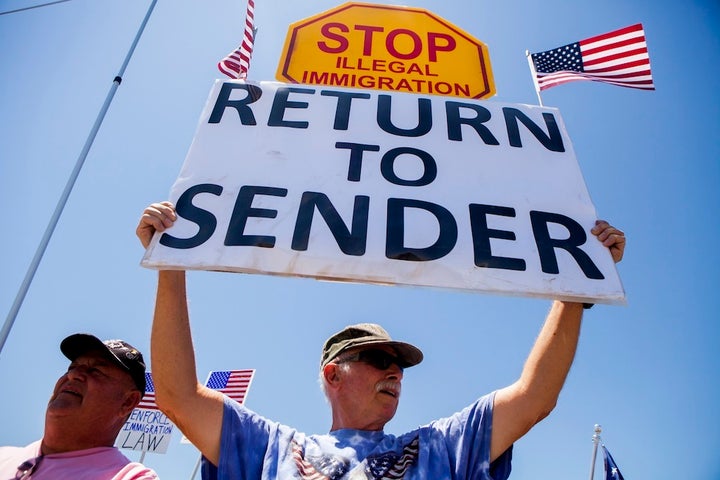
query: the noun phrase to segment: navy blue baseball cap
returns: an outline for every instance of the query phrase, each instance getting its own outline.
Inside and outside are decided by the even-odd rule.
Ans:
[[[141,352],[123,340],[108,340],[102,341],[93,335],[84,333],[78,333],[67,337],[60,343],[60,349],[65,356],[72,361],[84,354],[90,351],[96,350],[108,353],[110,359],[114,360],[119,366],[128,372],[138,389],[144,394],[146,387],[146,383],[145,374],[146,366]]]

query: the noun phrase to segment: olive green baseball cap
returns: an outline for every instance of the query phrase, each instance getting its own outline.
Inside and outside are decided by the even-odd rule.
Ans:
[[[419,364],[423,359],[423,354],[420,349],[408,343],[392,340],[388,332],[379,325],[371,323],[362,323],[347,327],[328,338],[324,344],[321,357],[321,369],[343,352],[354,347],[389,346],[394,350],[398,358],[402,363],[401,367],[406,368]]]

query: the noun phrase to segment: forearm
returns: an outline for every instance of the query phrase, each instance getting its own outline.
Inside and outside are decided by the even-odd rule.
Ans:
[[[159,271],[158,288],[154,320],[151,335],[151,343],[153,378],[155,384],[157,403],[162,410],[209,460],[217,465],[219,457],[220,438],[223,410],[223,395],[199,384],[197,378],[194,352],[191,334],[186,294],[185,271]]]
[[[186,295],[185,271],[159,271],[158,276],[158,286],[154,317],[151,334],[151,353],[153,378],[159,403],[172,407],[174,400],[179,400],[195,392],[197,388],[197,376],[189,320]]]
[[[538,421],[548,414],[554,406],[562,388],[573,361],[578,343],[583,309],[581,303],[575,303],[555,301],[552,306],[544,325],[526,362],[519,381],[523,389],[528,391],[533,402],[541,415]]]
[[[523,368],[520,378],[513,384],[498,391],[495,396],[491,448],[491,460],[495,459],[536,424],[548,415],[554,408],[574,357],[578,341],[583,310],[582,304],[555,301]]]

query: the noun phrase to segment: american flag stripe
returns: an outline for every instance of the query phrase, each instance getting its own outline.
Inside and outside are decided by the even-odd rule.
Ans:
[[[642,24],[637,24],[548,51],[532,54],[538,88],[542,90],[573,81],[596,81],[625,87],[651,90],[655,89],[652,77],[649,57],[646,40]]]
[[[149,372],[145,372],[146,387],[146,391],[140,402],[135,408],[144,409],[157,410],[159,409],[156,403],[155,398],[155,391],[151,373]]]
[[[298,443],[293,440],[292,443],[292,455],[299,473],[302,480],[330,480],[327,476],[318,471],[312,464],[304,459],[304,453],[302,448]]]
[[[239,403],[244,403],[245,398],[253,378],[255,370],[251,369],[243,370],[215,371],[211,372],[206,383],[207,387],[221,392]]]
[[[392,480],[404,478],[406,472],[417,460],[419,449],[419,437],[416,437],[412,442],[403,448],[403,454],[382,478],[385,479]]]
[[[218,67],[221,72],[233,79],[243,79],[247,78],[248,71],[254,45],[255,28],[254,27],[254,0],[248,0],[246,12],[245,28],[243,38],[241,45],[218,63]]]

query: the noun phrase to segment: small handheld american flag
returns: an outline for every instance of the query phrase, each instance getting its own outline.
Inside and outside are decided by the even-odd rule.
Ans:
[[[155,391],[151,373],[149,372],[145,372],[146,386],[146,391],[140,402],[136,408],[142,409],[159,410],[155,400]]]
[[[244,370],[216,371],[211,372],[206,383],[207,387],[221,392],[241,404],[245,401],[246,395],[255,372],[253,369],[246,369]]]

